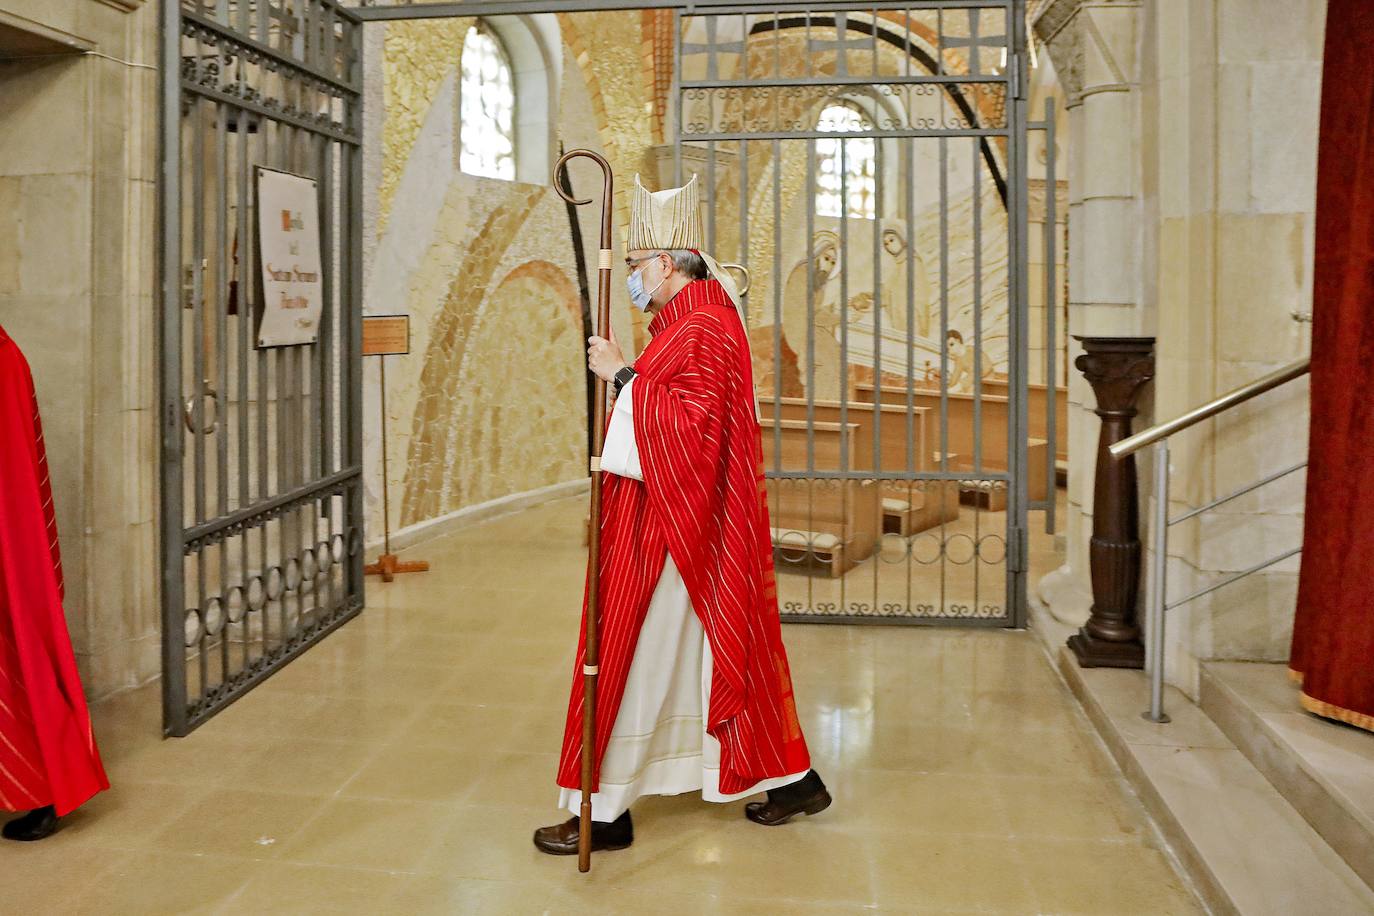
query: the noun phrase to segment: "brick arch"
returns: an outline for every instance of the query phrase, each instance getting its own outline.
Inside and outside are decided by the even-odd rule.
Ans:
[[[612,159],[616,158],[617,145],[609,130],[609,121],[599,79],[591,66],[591,52],[587,42],[573,14],[559,13],[558,18],[563,40],[572,54],[587,87],[596,122],[597,132],[607,156]]]
[[[578,23],[578,16],[573,14],[559,14],[559,21],[565,43],[571,52],[587,86],[603,153],[614,169],[616,181],[612,210],[615,233],[612,244],[623,243],[630,216],[630,194],[633,174],[637,171],[644,172],[651,186],[656,184],[657,176],[644,171],[652,168],[651,160],[646,154],[663,129],[656,134],[653,124],[644,132],[642,148],[625,148],[636,144],[623,144],[608,113],[601,78],[598,74],[591,41]],[[656,96],[655,71],[652,58],[653,50],[643,44],[646,35],[654,32],[653,19],[641,16],[638,30],[641,37],[640,67],[618,75],[637,83],[642,100],[653,102]],[[641,313],[636,311],[631,314],[631,331],[636,351],[647,343],[646,323]],[[671,25],[668,26],[666,50],[671,64]]]
[[[565,270],[550,262],[542,260],[536,260],[523,263],[510,271],[496,286],[497,293],[507,284],[520,279],[530,278],[538,281],[549,287],[557,301],[564,307],[579,334],[582,328],[581,301],[580,294],[574,282],[567,274]]]
[[[442,490],[420,473],[420,469],[449,466],[449,432],[440,424],[442,403],[453,396],[470,329],[490,288],[502,254],[508,249],[547,189],[523,187],[523,191],[493,210],[473,240],[459,268],[455,271],[425,354],[419,380],[419,398],[412,421],[412,434],[407,456],[405,486],[402,501],[402,525],[411,524],[441,514]]]

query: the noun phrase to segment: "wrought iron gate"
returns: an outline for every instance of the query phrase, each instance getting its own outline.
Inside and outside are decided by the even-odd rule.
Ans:
[[[363,598],[360,382],[361,280],[361,22],[335,0],[163,0],[161,50],[160,317],[159,321],[164,731],[184,736],[360,610]],[[317,190],[323,308],[315,343],[269,348],[256,338],[255,315],[261,309],[255,185],[259,168],[311,178]]]
[[[1022,625],[1025,619],[1028,507],[1053,508],[1055,445],[1028,432],[1028,361],[1025,17],[1023,0],[948,0],[909,3],[715,6],[677,13],[675,177],[705,181],[709,244],[718,258],[743,263],[751,276],[747,307],[755,363],[780,601],[785,620]]]

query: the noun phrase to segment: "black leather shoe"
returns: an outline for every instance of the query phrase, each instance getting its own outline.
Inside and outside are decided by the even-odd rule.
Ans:
[[[577,855],[580,826],[580,818],[575,816],[566,822],[537,829],[534,834],[534,845],[543,852],[553,855]],[[633,828],[629,811],[610,823],[592,821],[592,851],[616,850],[626,848],[633,843]]]
[[[56,831],[59,820],[54,807],[48,806],[33,810],[22,816],[9,821],[0,829],[0,833],[5,839],[28,842],[44,839]]]
[[[767,802],[751,802],[745,805],[745,816],[752,821],[767,826],[778,826],[786,823],[798,814],[814,815],[826,809],[833,801],[817,772],[811,770],[799,781],[767,792]]]

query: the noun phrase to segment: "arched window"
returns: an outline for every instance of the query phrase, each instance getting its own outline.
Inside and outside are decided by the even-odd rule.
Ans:
[[[876,141],[872,138],[821,138],[816,141],[816,214],[827,216],[843,216],[871,219],[876,217]],[[872,130],[873,122],[865,113],[848,104],[833,104],[822,110],[816,130],[831,133],[845,133]]]
[[[511,65],[507,53],[495,34],[479,21],[466,34],[461,59],[460,133],[461,139],[460,169],[470,174],[501,179],[514,179],[516,175],[514,116],[515,92]]]

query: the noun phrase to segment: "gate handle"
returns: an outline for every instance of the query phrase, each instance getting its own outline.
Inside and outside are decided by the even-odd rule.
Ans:
[[[215,389],[208,386],[209,380],[205,379],[203,384],[205,385],[203,395],[209,397],[214,405],[214,418],[208,426],[199,431],[203,435],[208,435],[214,433],[218,427],[219,413],[219,406],[218,395]],[[196,433],[193,417],[196,394],[186,399],[183,410],[184,422],[188,432]]]
[[[747,294],[751,284],[751,273],[747,268],[740,264],[728,263],[721,263],[721,268],[727,270],[732,270],[737,271],[743,275],[744,281],[743,285],[737,290],[741,296]]]

